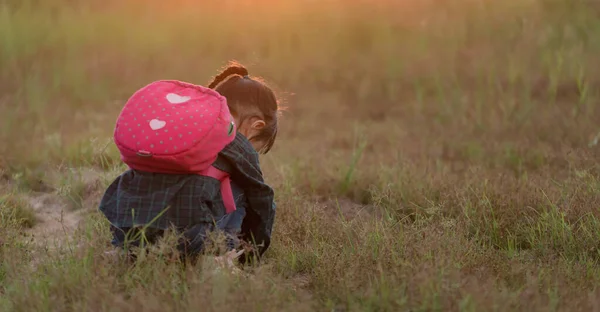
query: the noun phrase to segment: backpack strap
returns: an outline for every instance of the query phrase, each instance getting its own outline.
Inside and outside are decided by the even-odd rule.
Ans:
[[[221,192],[226,210],[226,214],[231,213],[236,210],[235,200],[234,199],[231,184],[230,175],[226,172],[219,169],[214,166],[210,166],[209,168],[200,173],[200,175],[211,177],[216,179],[220,181],[220,186]]]

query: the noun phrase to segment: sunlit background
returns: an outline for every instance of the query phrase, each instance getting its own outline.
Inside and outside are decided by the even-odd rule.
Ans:
[[[121,304],[111,296],[124,288],[138,305],[144,306],[143,298],[161,298],[148,309],[194,308],[194,301],[217,310],[240,298],[240,306],[263,311],[259,302],[273,299],[272,309],[301,309],[301,303],[328,310],[341,305],[350,310],[486,310],[493,305],[500,310],[585,310],[598,303],[600,220],[600,187],[598,165],[600,129],[599,97],[600,5],[592,0],[443,0],[167,1],[0,0],[0,173],[6,196],[28,198],[43,191],[85,210],[93,227],[84,245],[101,251],[107,236],[94,210],[106,184],[124,169],[112,141],[113,123],[128,97],[140,87],[156,79],[176,79],[204,85],[232,58],[248,66],[252,75],[263,77],[276,91],[285,109],[274,150],[261,159],[266,179],[275,188],[279,205],[274,241],[262,279],[235,282],[240,285],[222,303],[177,292],[180,302],[172,299],[164,280],[209,294],[191,279],[150,275],[169,269],[145,268],[138,276],[115,274],[91,253],[69,255],[75,267],[57,266],[55,257],[41,253],[51,275],[49,284],[28,284],[0,269],[1,296],[11,294],[0,305],[12,302],[37,310],[52,304],[70,309],[101,306],[92,294],[103,293],[102,305]],[[35,280],[36,272],[6,259],[30,254],[20,247],[2,250],[0,237],[0,257],[12,271]],[[80,180],[81,167],[102,177],[91,182]],[[42,290],[59,294],[43,301],[37,294]],[[89,295],[72,295],[83,288]]]

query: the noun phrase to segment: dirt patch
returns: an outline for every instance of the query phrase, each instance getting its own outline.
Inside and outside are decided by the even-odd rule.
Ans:
[[[78,226],[83,218],[83,211],[71,211],[67,203],[56,195],[45,193],[40,194],[33,194],[26,197],[26,199],[34,210],[39,221],[37,225],[27,231],[35,240],[41,243],[47,243],[52,240],[59,241],[64,237],[72,233]]]

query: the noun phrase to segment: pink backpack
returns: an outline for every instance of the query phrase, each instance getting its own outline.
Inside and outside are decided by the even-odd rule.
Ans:
[[[221,190],[227,214],[235,210],[235,205],[231,188],[229,174],[216,168],[212,165],[221,150],[235,138],[236,128],[225,98],[215,91],[205,87],[172,80],[154,81],[139,90],[127,101],[118,118],[114,132],[114,140],[121,154],[121,158],[131,169],[149,172],[173,174],[184,174],[193,173],[218,179],[221,183]]]

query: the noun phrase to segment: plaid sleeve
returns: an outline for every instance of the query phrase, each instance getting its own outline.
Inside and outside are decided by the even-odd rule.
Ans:
[[[227,146],[220,154],[220,158],[226,160],[233,180],[243,189],[247,198],[248,208],[242,226],[242,236],[245,241],[252,242],[259,246],[259,256],[263,254],[268,248],[270,244],[271,235],[275,214],[274,193],[273,189],[264,182],[263,175],[260,167],[258,154],[247,139],[243,135],[238,133],[234,141]]]

